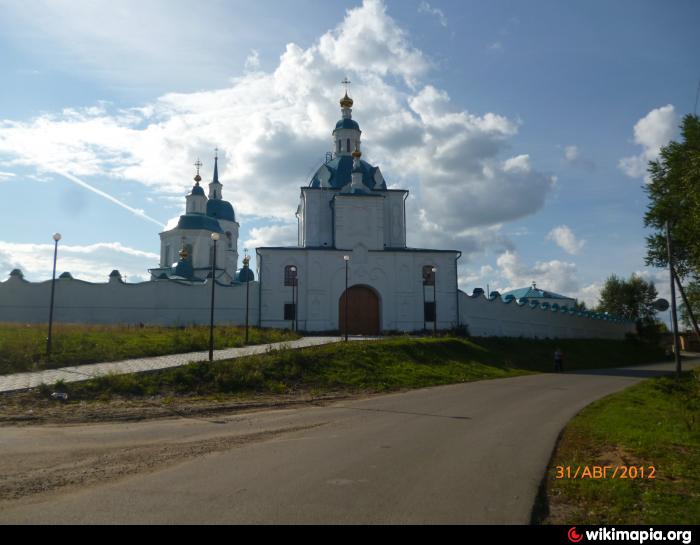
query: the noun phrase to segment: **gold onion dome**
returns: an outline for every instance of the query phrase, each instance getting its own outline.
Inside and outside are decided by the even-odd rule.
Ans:
[[[194,181],[198,184],[201,180],[202,179],[200,175],[198,174],[194,177]]]
[[[344,97],[340,100],[340,104],[342,108],[351,108],[353,105],[353,100],[348,96],[346,92]]]
[[[359,149],[355,149],[352,153],[352,157],[358,159],[360,158],[362,154],[361,153]]]

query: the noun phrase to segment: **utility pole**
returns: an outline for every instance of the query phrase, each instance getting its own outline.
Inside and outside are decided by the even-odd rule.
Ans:
[[[677,378],[680,378],[682,368],[681,367],[680,347],[679,345],[678,326],[676,306],[675,285],[675,279],[673,263],[673,256],[669,222],[667,220],[666,225],[666,232],[668,259],[670,280],[671,300],[671,310],[673,331],[674,343],[674,353],[676,368],[676,374]]]

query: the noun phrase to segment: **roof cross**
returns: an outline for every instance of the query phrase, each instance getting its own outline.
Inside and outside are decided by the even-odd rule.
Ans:
[[[347,95],[348,90],[348,86],[351,82],[346,76],[341,82],[345,87],[345,92]]]
[[[202,165],[201,160],[200,162],[199,157],[194,164],[195,168],[196,166],[197,171],[197,175],[199,175],[199,170]]]

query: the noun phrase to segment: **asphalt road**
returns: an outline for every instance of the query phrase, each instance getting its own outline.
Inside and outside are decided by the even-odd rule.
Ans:
[[[21,465],[40,455],[64,459],[96,447],[118,453],[136,447],[170,445],[175,453],[184,444],[208,445],[221,440],[225,446],[167,465],[153,463],[127,477],[0,502],[0,523],[529,523],[534,501],[559,433],[571,417],[594,400],[672,368],[672,363],[631,368],[558,375],[544,374],[423,389],[319,407],[254,413],[211,419],[183,419],[125,424],[0,428],[0,459]]]

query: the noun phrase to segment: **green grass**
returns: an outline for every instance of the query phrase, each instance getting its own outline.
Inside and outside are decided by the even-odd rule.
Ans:
[[[638,344],[624,341],[543,341],[516,339],[409,338],[397,337],[379,341],[355,341],[297,350],[280,350],[249,357],[211,363],[195,363],[173,369],[135,375],[114,375],[66,386],[72,400],[101,399],[114,395],[125,396],[150,396],[231,394],[247,393],[290,394],[302,392],[381,392],[520,375],[551,370],[554,347],[560,346],[565,352],[569,368],[619,366],[628,363],[632,353],[637,363],[663,360],[663,354],[649,349],[643,350]]]
[[[599,525],[622,524],[697,524],[700,520],[700,372],[685,372],[680,380],[670,377],[652,379],[593,403],[568,424],[555,453],[548,476],[547,491],[551,516],[545,521],[558,524],[592,524]],[[554,478],[556,466],[588,466],[593,465],[632,465],[656,468],[655,479],[599,479],[571,480]]]
[[[178,327],[58,324],[53,327],[51,363],[46,362],[46,347],[47,325],[0,324],[0,374],[39,370],[66,366],[204,350],[208,349],[209,328],[205,326]],[[243,346],[245,331],[241,326],[218,326],[215,330],[215,348],[223,348]],[[296,333],[280,330],[249,328],[249,345],[292,340],[299,337]]]

